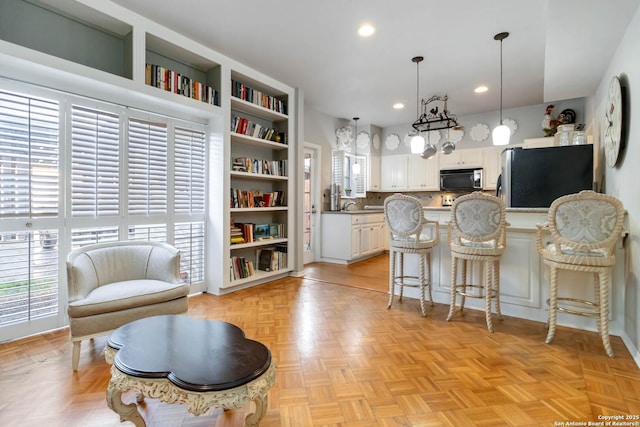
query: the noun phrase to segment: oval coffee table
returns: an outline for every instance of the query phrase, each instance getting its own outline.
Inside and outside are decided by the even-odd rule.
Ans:
[[[272,360],[270,350],[262,344],[246,338],[244,332],[236,326],[222,321],[194,319],[185,315],[165,315],[146,318],[126,324],[113,332],[104,351],[106,361],[111,364],[111,377],[107,391],[107,405],[120,416],[120,421],[131,421],[137,426],[147,426],[135,403],[124,404],[120,398],[123,392],[134,389],[138,394],[138,403],[145,397],[160,400],[167,403],[184,403],[192,414],[201,415],[212,407],[221,407],[225,409],[236,409],[255,401],[255,412],[246,416],[244,426],[256,426],[267,410],[267,392],[275,382],[275,364]]]

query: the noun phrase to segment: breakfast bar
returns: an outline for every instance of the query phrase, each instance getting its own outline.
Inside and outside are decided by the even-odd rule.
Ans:
[[[543,322],[547,322],[548,272],[541,260],[536,248],[536,224],[546,222],[548,208],[507,208],[507,248],[501,259],[500,274],[500,296],[503,315]],[[348,263],[383,253],[388,239],[382,206],[378,207],[369,206],[364,210],[323,212],[323,233],[330,232],[334,235],[352,237],[349,244],[335,242],[328,248],[323,248],[323,261]],[[447,242],[447,223],[450,218],[450,207],[424,207],[424,215],[428,219],[440,222],[440,244],[433,249],[432,260],[433,299],[437,303],[450,304],[451,264],[450,252]],[[626,252],[623,235],[616,246],[616,264],[614,268],[610,300],[611,315],[609,325],[612,334],[621,335],[623,326],[624,281]],[[571,298],[593,299],[593,276],[585,273],[562,271],[560,279],[566,286]],[[380,224],[380,234],[383,241],[377,248],[359,257],[353,249],[361,246],[361,240],[354,242],[362,232],[363,224]],[[592,319],[560,314],[557,324],[576,328],[596,331],[596,325]],[[405,270],[407,275],[418,275],[418,258],[409,254],[405,256]],[[472,309],[483,309],[483,301],[468,299],[466,307]],[[418,299],[418,288],[405,288],[404,296]],[[473,281],[480,281],[483,272],[477,267],[471,271]],[[356,254],[355,258],[348,259],[332,258],[340,253],[332,252],[334,246],[348,257]],[[367,233],[376,227],[365,226]],[[373,237],[369,236],[363,240],[370,243]]]

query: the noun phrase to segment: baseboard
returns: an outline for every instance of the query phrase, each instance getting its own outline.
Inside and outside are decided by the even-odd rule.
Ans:
[[[635,362],[636,362],[636,364],[640,369],[640,353],[636,347],[634,346],[633,341],[629,338],[627,334],[623,332],[620,336]]]

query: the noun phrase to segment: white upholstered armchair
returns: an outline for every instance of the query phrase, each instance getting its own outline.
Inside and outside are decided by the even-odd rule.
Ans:
[[[131,241],[90,245],[72,251],[67,258],[68,311],[70,330],[70,337],[73,344],[72,367],[77,371],[80,355],[81,341],[107,333],[131,321],[146,317],[162,314],[179,314],[188,311],[187,296],[189,292],[189,285],[181,282],[179,270],[180,258],[178,250],[164,243]]]

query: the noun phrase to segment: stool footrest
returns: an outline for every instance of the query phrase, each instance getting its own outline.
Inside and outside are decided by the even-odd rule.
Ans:
[[[481,295],[473,294],[461,291],[459,289],[471,288],[485,290],[490,293],[490,298],[496,298],[497,294],[495,289],[489,289],[487,290],[485,286],[469,284],[462,285],[458,285],[454,288],[457,295],[461,295],[465,297],[474,298],[485,298],[485,295]]]
[[[576,315],[596,318],[600,316],[600,312],[599,311],[600,305],[591,301],[581,299],[565,297],[557,297],[558,304],[557,308],[558,312],[561,312]],[[560,302],[568,301],[573,303],[577,305],[582,305],[586,308],[572,307],[560,306]],[[549,299],[547,299],[547,305],[549,305]]]

